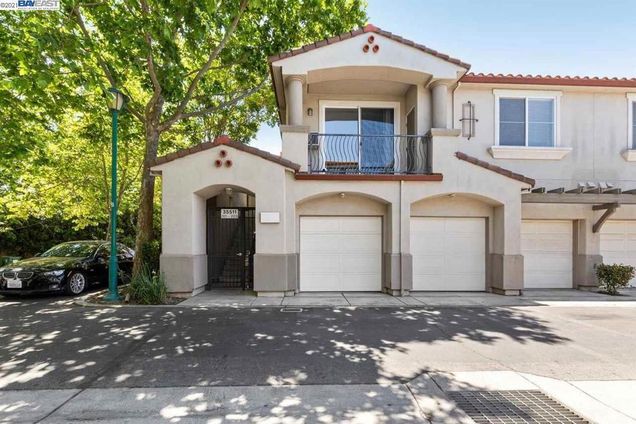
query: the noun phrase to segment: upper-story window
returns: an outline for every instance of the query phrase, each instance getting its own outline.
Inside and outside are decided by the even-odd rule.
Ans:
[[[495,90],[496,102],[496,111],[497,145],[502,146],[537,147],[558,147],[558,108],[559,98],[558,93],[540,92],[521,92],[502,90]]]
[[[554,99],[503,98],[499,98],[500,118],[499,145],[522,146],[531,146],[552,147],[555,143],[555,130]]]

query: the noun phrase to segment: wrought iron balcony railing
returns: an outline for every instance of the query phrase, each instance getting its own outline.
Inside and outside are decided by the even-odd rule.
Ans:
[[[430,166],[431,146],[430,137],[418,135],[372,135],[326,134],[310,133],[309,137],[308,148],[309,173],[342,174],[428,174],[433,173]]]

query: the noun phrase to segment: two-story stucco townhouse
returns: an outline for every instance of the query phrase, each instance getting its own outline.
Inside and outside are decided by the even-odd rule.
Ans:
[[[234,287],[251,288],[260,295],[292,295],[298,292],[335,291],[383,291],[398,296],[413,291],[488,291],[512,295],[531,288],[578,288],[596,285],[594,266],[601,262],[636,263],[636,79],[608,79],[573,77],[481,75],[468,73],[468,64],[370,25],[270,58],[271,77],[280,116],[282,155],[278,156],[223,138],[160,158],[152,170],[162,178],[162,268],[171,292],[192,296],[208,288]]]

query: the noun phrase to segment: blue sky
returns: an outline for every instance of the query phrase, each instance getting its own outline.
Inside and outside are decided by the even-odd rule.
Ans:
[[[497,73],[636,77],[636,0],[447,0],[368,0],[369,23],[470,63],[472,72]],[[263,126],[251,144],[276,154],[280,154],[280,135],[278,129]]]

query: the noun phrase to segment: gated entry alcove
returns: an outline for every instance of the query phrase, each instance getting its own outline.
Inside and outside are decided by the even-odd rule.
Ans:
[[[252,194],[240,191],[231,187],[227,187],[220,193],[206,201],[206,233],[208,280],[206,286],[207,290],[221,288],[253,289],[253,285],[255,241],[255,198]]]

